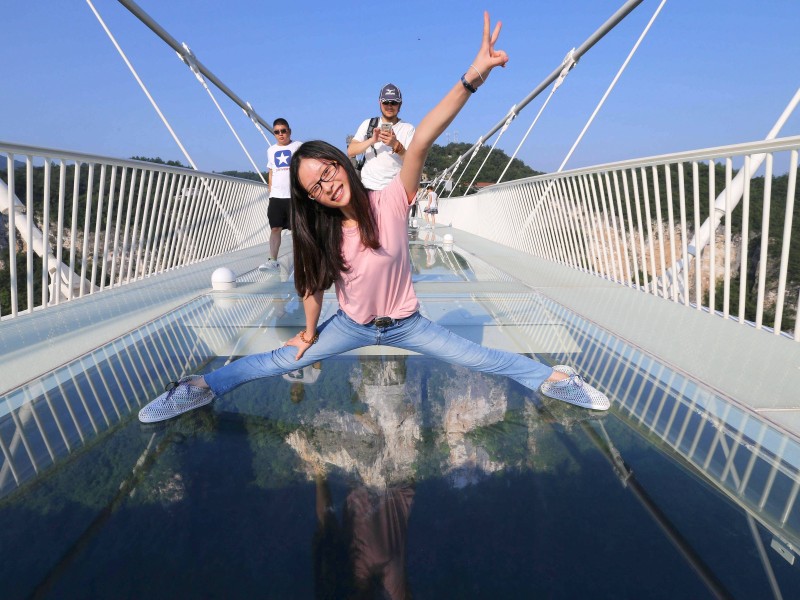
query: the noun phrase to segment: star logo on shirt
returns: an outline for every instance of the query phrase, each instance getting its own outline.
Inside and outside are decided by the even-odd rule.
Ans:
[[[290,162],[292,154],[291,150],[285,149],[287,150],[280,150],[275,153],[275,163],[277,168],[285,167],[289,167]]]

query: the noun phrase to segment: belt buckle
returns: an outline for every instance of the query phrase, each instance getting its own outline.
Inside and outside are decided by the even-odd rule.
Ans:
[[[385,317],[379,317],[375,318],[374,323],[375,327],[382,327],[380,328],[388,327],[392,325],[394,321],[392,318],[383,316]]]

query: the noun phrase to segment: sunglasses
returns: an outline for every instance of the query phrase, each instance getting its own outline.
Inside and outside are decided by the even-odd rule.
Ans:
[[[389,100],[382,100],[381,103],[385,105],[396,106],[400,105],[401,103],[397,101]]]
[[[274,129],[273,131],[275,135],[283,135],[289,133],[289,130],[287,129]]]

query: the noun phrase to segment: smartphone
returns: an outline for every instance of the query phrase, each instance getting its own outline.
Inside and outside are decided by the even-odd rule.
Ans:
[[[379,126],[383,132],[390,132],[392,129],[392,124],[390,123],[383,123]]]

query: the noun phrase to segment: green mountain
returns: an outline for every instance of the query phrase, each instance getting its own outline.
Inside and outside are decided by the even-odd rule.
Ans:
[[[471,148],[471,143],[451,143],[445,146],[441,146],[434,144],[429,152],[425,165],[424,174],[427,179],[433,179],[448,167],[461,155]],[[491,153],[476,179],[476,183],[496,183],[511,158],[502,150],[496,148]],[[472,179],[489,152],[490,146],[482,145],[462,177],[461,174],[470,156],[465,157],[463,163],[456,172],[454,181],[461,177],[458,189],[454,191],[454,195],[461,193],[474,193],[476,189],[466,190],[467,186]],[[503,182],[541,174],[528,166],[520,160],[515,158],[503,178]]]
[[[453,163],[457,157],[466,152],[472,145],[467,143],[451,143],[445,146],[441,146],[434,144],[429,152],[424,169],[424,178],[431,180]],[[507,165],[510,157],[503,150],[495,149],[482,169],[475,183],[482,182],[495,183]],[[542,174],[528,166],[520,160],[515,158],[502,180],[507,181]],[[458,188],[463,192],[473,177],[489,151],[489,146],[484,145],[479,149],[478,153],[463,176]],[[260,180],[257,174],[251,171],[224,171],[220,174],[258,181]],[[463,164],[455,176],[456,180],[463,169]],[[473,189],[468,192],[473,193],[477,190]],[[464,166],[469,158],[464,161]],[[158,162],[160,158],[153,161]]]

